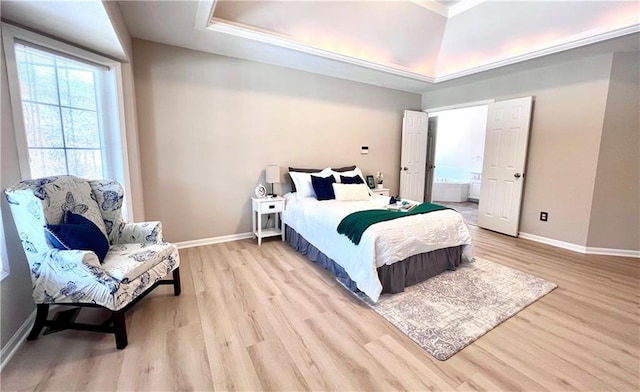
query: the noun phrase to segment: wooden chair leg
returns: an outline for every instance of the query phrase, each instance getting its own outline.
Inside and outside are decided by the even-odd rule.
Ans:
[[[112,311],[112,317],[116,342],[117,349],[124,349],[128,344],[126,326],[124,314],[125,312],[122,310],[118,311]]]
[[[180,278],[179,267],[173,271],[173,275],[174,295],[178,297],[181,293],[181,287]]]
[[[37,304],[37,311],[35,321],[31,331],[26,340],[33,340],[37,339],[42,329],[45,325],[46,320],[48,315],[49,305],[47,304]]]

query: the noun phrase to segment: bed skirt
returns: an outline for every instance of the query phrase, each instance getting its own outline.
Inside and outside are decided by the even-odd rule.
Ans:
[[[423,281],[447,270],[455,270],[462,262],[463,245],[446,248],[416,255],[390,265],[384,265],[377,269],[379,278],[383,288],[381,293],[396,293],[404,291],[404,288]],[[354,292],[358,291],[356,284],[342,267],[311,244],[302,236],[290,227],[285,226],[287,240],[294,249],[307,257],[316,264],[333,273],[341,283]]]

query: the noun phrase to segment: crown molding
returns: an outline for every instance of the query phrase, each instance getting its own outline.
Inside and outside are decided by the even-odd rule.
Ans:
[[[267,31],[263,31],[216,18],[212,18],[206,29],[212,31],[228,34],[309,54],[364,67],[411,79],[435,84],[529,60],[599,42],[631,34],[640,32],[640,23],[630,26],[611,31],[590,31],[569,37],[565,42],[546,48],[521,55],[510,57],[478,66],[447,74],[437,74],[433,76],[421,74],[400,66],[388,66],[321,49],[286,38]]]
[[[512,57],[459,71],[447,74],[441,75],[436,74],[434,78],[434,84],[498,68],[553,54],[619,37],[640,32],[640,24],[636,24],[611,31],[602,30],[602,31],[593,30],[569,37],[563,43],[517,56]]]
[[[307,45],[274,33],[234,23],[214,17],[206,28],[207,30],[236,36],[300,52],[367,68],[423,82],[433,83],[435,78],[412,71],[409,69],[398,65],[391,66],[372,62]]]
[[[210,21],[213,17],[217,3],[217,0],[199,0],[194,21],[194,28],[197,30],[206,30],[210,23]]]
[[[520,55],[509,57],[449,73],[443,73],[435,72],[434,76],[417,72],[400,65],[382,64],[319,48],[312,45],[299,42],[280,34],[214,17],[214,11],[218,0],[200,0],[198,6],[194,24],[194,29],[211,31],[235,36],[258,42],[353,65],[359,66],[416,81],[435,84],[475,74],[553,54],[623,36],[640,32],[640,24],[636,24],[610,31],[604,29],[588,31],[568,37],[558,44]],[[463,0],[448,7],[438,2],[425,0],[410,0],[414,3],[448,17],[452,17],[466,11],[483,3],[488,0]]]

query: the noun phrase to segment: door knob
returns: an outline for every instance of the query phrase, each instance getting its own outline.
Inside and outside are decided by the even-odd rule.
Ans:
[[[408,169],[408,167],[403,167],[402,170],[407,171]]]
[[[521,174],[519,173],[515,173],[514,176],[516,178],[520,178],[521,176]]]

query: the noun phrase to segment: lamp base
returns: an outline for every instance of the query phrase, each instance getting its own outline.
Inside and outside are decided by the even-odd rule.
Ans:
[[[274,197],[278,196],[274,193],[274,183],[271,183],[271,193],[267,194],[267,197]]]

